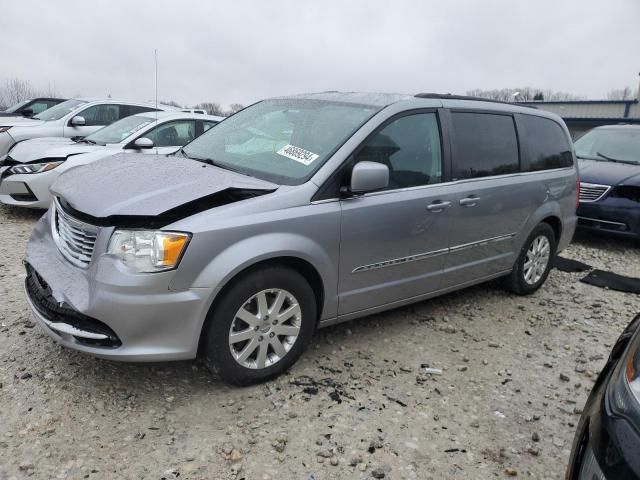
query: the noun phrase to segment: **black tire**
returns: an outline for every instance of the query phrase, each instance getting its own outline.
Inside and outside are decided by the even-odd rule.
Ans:
[[[549,274],[556,252],[556,241],[554,231],[550,225],[546,223],[541,223],[536,226],[527,239],[522,248],[511,273],[504,279],[505,286],[511,291],[519,295],[528,295],[538,290],[546,280]],[[526,280],[524,271],[527,254],[533,243],[539,236],[544,236],[548,240],[550,249],[548,261],[545,269],[541,276],[537,281],[530,283]]]
[[[213,310],[209,312],[202,342],[203,360],[212,373],[228,383],[243,386],[266,381],[281,374],[294,364],[304,351],[312,337],[316,326],[317,312],[315,295],[307,280],[297,271],[282,267],[266,267],[248,273],[236,279],[232,280],[233,284],[225,292]],[[250,368],[239,363],[232,353],[229,339],[233,322],[241,307],[249,305],[247,301],[260,292],[272,289],[280,289],[292,294],[300,308],[299,333],[289,350],[275,363],[264,368]],[[277,355],[271,346],[269,347],[270,355]],[[267,338],[267,344],[271,344],[267,332],[263,338]],[[250,341],[240,344],[240,348],[246,347]],[[256,357],[260,347],[259,345],[256,349]],[[255,335],[262,335],[257,330]]]

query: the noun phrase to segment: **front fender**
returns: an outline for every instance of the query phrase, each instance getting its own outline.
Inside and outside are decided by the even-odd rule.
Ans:
[[[292,257],[307,262],[317,271],[322,281],[324,290],[322,294],[324,301],[321,320],[335,317],[337,313],[337,276],[336,259],[339,252],[329,252],[319,243],[311,238],[296,233],[269,232],[247,238],[232,244],[218,254],[202,269],[193,282],[191,287],[199,287],[214,288],[212,304],[216,296],[235,276],[250,267],[264,261],[284,257]],[[178,290],[190,287],[186,285],[180,285],[178,278],[170,288]]]

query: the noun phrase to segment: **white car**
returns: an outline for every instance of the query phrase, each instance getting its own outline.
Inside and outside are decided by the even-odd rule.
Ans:
[[[62,99],[50,97],[38,97],[36,98],[27,99],[12,106],[5,110],[0,112],[0,117],[31,117],[44,111],[62,102],[66,101],[66,99]]]
[[[15,143],[24,140],[43,137],[83,137],[92,133],[99,129],[116,121],[134,114],[155,110],[168,111],[179,111],[173,107],[162,105],[156,107],[153,103],[145,102],[140,103],[114,100],[115,99],[70,99],[52,107],[30,118],[24,118],[12,117],[0,118],[0,156],[6,154]]]
[[[85,138],[73,140],[64,138],[38,138],[17,143],[4,158],[0,157],[0,203],[31,208],[48,208],[52,198],[49,188],[61,173],[73,168],[124,152],[137,152],[149,154],[166,154],[174,152],[194,139],[222,120],[222,117],[180,112],[148,112],[127,117],[99,130]]]

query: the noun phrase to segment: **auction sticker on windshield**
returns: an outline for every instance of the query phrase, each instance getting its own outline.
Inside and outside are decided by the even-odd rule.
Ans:
[[[275,153],[301,163],[305,165],[309,165],[319,157],[319,155],[298,147],[289,144],[283,147]]]

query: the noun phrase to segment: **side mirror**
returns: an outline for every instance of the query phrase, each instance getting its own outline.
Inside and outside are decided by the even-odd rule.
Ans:
[[[150,139],[146,137],[141,137],[137,139],[136,139],[134,143],[134,147],[138,149],[146,149],[153,148],[154,144],[154,142]]]
[[[71,125],[74,126],[84,126],[86,123],[85,118],[81,116],[74,116],[71,120]]]
[[[362,161],[355,164],[352,170],[350,188],[350,193],[356,194],[360,194],[384,189],[388,186],[389,180],[389,168],[385,165],[380,163],[367,161]]]
[[[34,115],[33,109],[29,108],[26,108],[22,110],[21,113],[24,117],[30,117]]]

